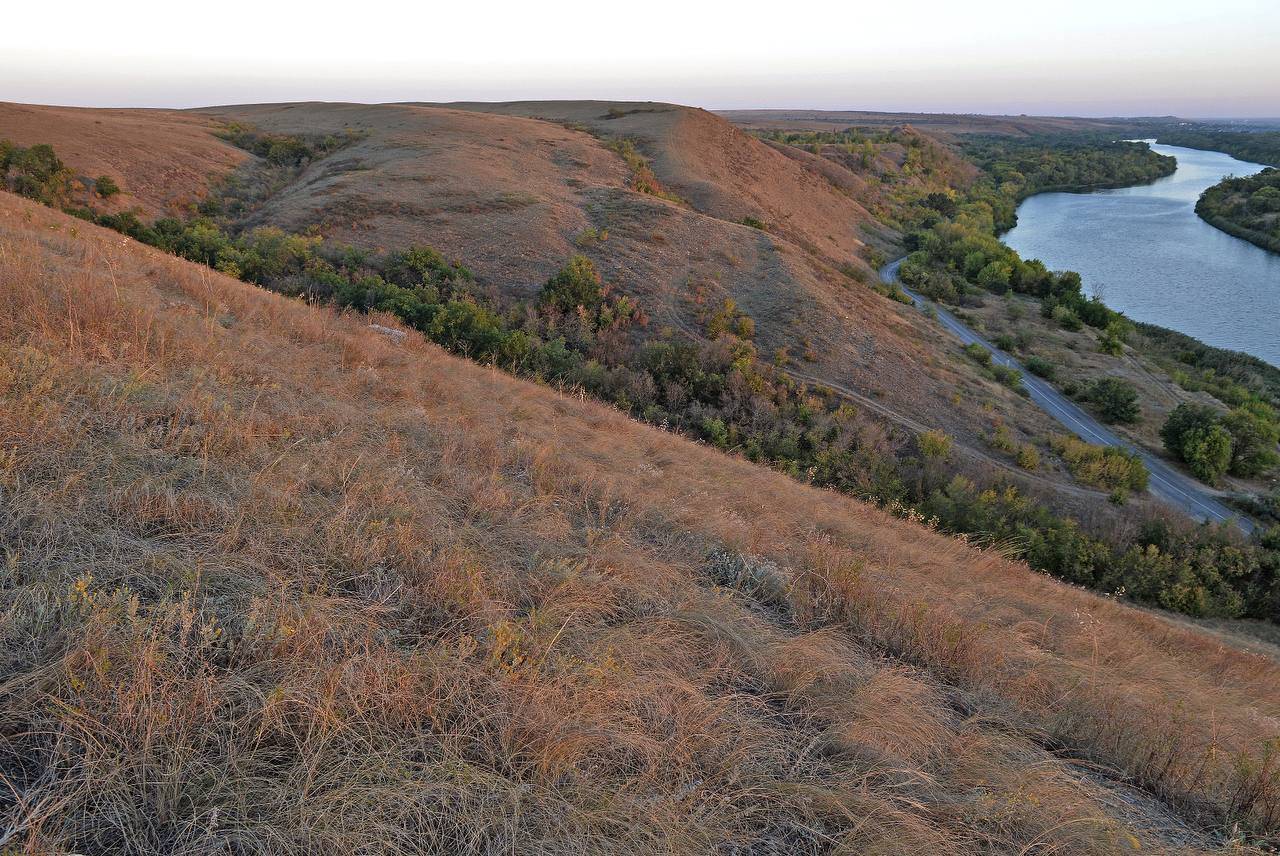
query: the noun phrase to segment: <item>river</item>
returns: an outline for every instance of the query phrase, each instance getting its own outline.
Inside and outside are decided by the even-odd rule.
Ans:
[[[1265,168],[1221,153],[1156,144],[1152,150],[1178,158],[1176,172],[1149,185],[1084,193],[1047,193],[1029,197],[1017,208],[1018,224],[1001,239],[1026,259],[1039,258],[1051,269],[1079,271],[1087,294],[1099,294],[1107,304],[1132,318],[1183,332],[1213,346],[1247,352],[1280,367],[1280,257],[1206,224],[1193,210],[1200,193],[1227,175],[1247,176]]]

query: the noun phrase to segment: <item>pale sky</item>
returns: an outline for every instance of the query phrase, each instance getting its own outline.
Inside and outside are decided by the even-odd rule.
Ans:
[[[292,3],[240,0],[194,3],[148,0],[12,3],[2,16],[6,43],[0,55],[0,100],[92,106],[187,106],[288,100],[425,101],[586,98],[669,101],[711,108],[770,107],[1089,115],[1280,116],[1280,0],[953,0],[898,0],[826,2],[654,0],[643,2],[393,2],[386,0]]]

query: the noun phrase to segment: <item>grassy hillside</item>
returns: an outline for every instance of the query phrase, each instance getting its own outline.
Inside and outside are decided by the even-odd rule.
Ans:
[[[456,105],[467,109],[405,105],[290,104],[220,108],[183,115],[213,123],[209,136],[236,121],[267,133],[346,138],[347,145],[285,174],[265,169],[263,158],[253,158],[217,184],[217,193],[229,187],[239,214],[221,226],[242,233],[267,224],[375,253],[402,250],[415,242],[431,245],[474,270],[479,286],[503,303],[527,299],[576,252],[588,255],[615,290],[638,300],[650,318],[652,336],[700,328],[703,317],[729,299],[755,320],[756,344],[766,361],[780,354],[809,379],[869,399],[897,425],[921,425],[946,431],[978,457],[988,457],[985,440],[998,422],[1025,441],[1046,436],[1052,427],[1042,414],[1009,389],[984,377],[961,354],[941,353],[929,343],[927,322],[875,292],[870,245],[894,239],[893,229],[873,222],[866,206],[883,210],[882,188],[835,161],[777,148],[746,135],[712,114],[669,105],[585,102],[535,102],[503,105]],[[877,168],[896,182],[909,147],[887,143]],[[120,121],[117,136],[153,111],[99,111],[104,127]],[[163,151],[168,137],[143,133],[138,139]],[[87,164],[62,154],[69,166],[84,174]],[[1058,499],[1072,505],[1078,496],[1068,491]],[[1051,483],[1065,478],[1053,471],[1045,476]]]
[[[0,592],[0,844],[24,852],[610,852],[989,853],[1242,852],[1212,831],[1261,842],[1280,825],[1279,667],[1209,635],[1051,581],[992,553],[626,419],[617,412],[448,356],[409,331],[399,343],[356,316],[340,316],[262,291],[14,197],[0,193]]]
[[[109,200],[96,199],[94,204],[115,211],[137,208],[145,217],[178,213],[203,198],[213,184],[250,160],[248,153],[213,135],[218,125],[206,117],[178,111],[160,110],[107,110],[0,103],[0,139],[24,147],[47,143],[81,176],[92,179],[106,174],[118,184],[121,192]],[[83,202],[91,188],[76,186],[72,201]]]

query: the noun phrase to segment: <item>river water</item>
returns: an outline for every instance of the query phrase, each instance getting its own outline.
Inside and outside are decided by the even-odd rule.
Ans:
[[[1221,153],[1152,144],[1153,151],[1177,157],[1177,172],[1148,185],[1084,193],[1048,193],[1030,197],[1018,207],[1018,224],[1002,240],[1026,259],[1039,258],[1051,269],[1079,271],[1087,294],[1098,294],[1110,306],[1133,318],[1183,332],[1214,346],[1247,352],[1280,367],[1280,257],[1206,224],[1193,210],[1200,193],[1227,175],[1247,176],[1265,168]]]

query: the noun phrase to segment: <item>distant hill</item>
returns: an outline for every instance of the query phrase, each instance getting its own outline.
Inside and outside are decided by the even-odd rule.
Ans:
[[[994,134],[1014,136],[1028,136],[1049,133],[1127,129],[1136,123],[1177,121],[1173,116],[1156,119],[1054,117],[1038,116],[994,116],[975,114],[908,113],[869,111],[762,109],[715,111],[721,116],[741,127],[755,129],[806,128],[816,130],[838,130],[849,127],[890,127],[907,123],[927,133],[956,134]]]

